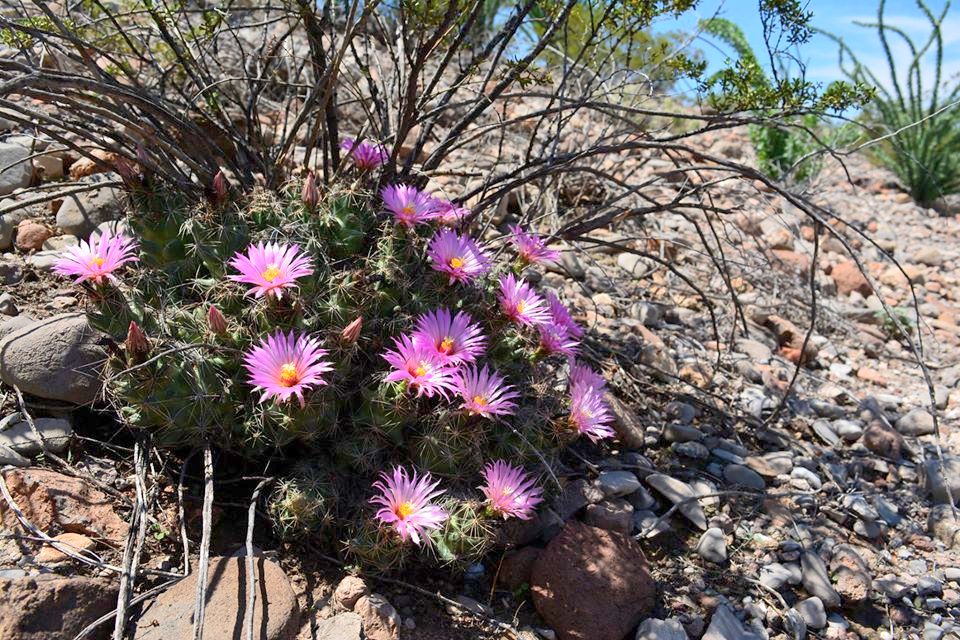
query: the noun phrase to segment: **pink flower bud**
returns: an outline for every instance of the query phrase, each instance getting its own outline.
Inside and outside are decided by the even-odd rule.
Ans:
[[[224,335],[227,331],[227,320],[215,305],[210,305],[207,316],[208,324],[211,331],[217,335]]]
[[[354,344],[358,339],[362,330],[363,322],[362,317],[358,317],[347,325],[342,331],[340,337],[342,342],[346,344]]]
[[[317,187],[315,174],[311,170],[308,174],[303,184],[301,195],[302,200],[304,204],[309,210],[313,210],[317,205],[319,201],[319,191]]]
[[[213,201],[217,204],[223,203],[229,195],[229,184],[222,170],[219,170],[213,179],[212,184]]]
[[[128,331],[125,342],[125,350],[130,364],[141,364],[146,358],[150,348],[149,343],[146,336],[135,321],[131,321],[129,325]]]

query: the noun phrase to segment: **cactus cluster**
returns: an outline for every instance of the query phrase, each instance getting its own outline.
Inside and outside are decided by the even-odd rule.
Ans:
[[[107,370],[106,393],[127,425],[152,431],[155,442],[171,447],[211,444],[253,460],[278,455],[292,462],[288,476],[276,484],[268,506],[278,536],[288,541],[312,534],[341,545],[357,562],[385,568],[398,564],[418,549],[443,562],[474,559],[488,549],[506,512],[497,512],[478,490],[486,463],[499,458],[540,477],[563,446],[579,435],[602,438],[608,417],[602,404],[580,412],[572,375],[569,390],[564,376],[584,366],[569,360],[580,334],[565,309],[549,316],[560,300],[539,296],[521,277],[539,258],[556,258],[537,237],[514,228],[484,246],[467,239],[474,224],[468,211],[406,187],[381,186],[373,168],[358,163],[334,183],[322,185],[309,173],[274,191],[240,192],[219,175],[203,202],[190,202],[146,175],[131,181],[131,212],[127,232],[139,245],[138,262],[124,264],[122,275],[88,283],[91,323],[117,339]],[[484,395],[466,388],[463,374],[440,362],[436,394],[428,393],[419,366],[392,369],[385,356],[425,315],[438,309],[465,313],[483,329],[483,372],[494,371],[507,392],[497,413]],[[405,467],[444,487],[436,507],[444,520],[424,530],[424,544],[414,544],[374,514],[371,485],[381,472]],[[308,336],[322,358],[322,375],[300,395],[282,398],[252,384],[250,354],[270,336]],[[256,296],[237,273],[241,258],[274,243],[296,248],[311,268],[283,289]],[[483,268],[468,273],[462,259],[446,257],[439,235],[457,233]],[[288,363],[281,366],[280,387],[305,374]],[[602,378],[588,373],[589,390],[595,399],[602,395]],[[513,242],[515,259],[494,260],[491,254]],[[394,509],[402,520],[413,507],[406,501]],[[570,339],[559,347],[549,338],[558,332]],[[77,258],[94,266],[103,262],[91,254]],[[542,326],[550,316],[570,328]]]

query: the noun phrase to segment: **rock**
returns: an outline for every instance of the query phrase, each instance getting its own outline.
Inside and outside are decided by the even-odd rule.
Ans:
[[[758,579],[761,583],[770,588],[778,590],[784,585],[792,579],[792,571],[781,563],[772,563],[761,568]]]
[[[698,501],[694,499],[697,495],[690,485],[666,475],[662,474],[652,474],[646,477],[647,483],[655,490],[668,499],[672,504],[679,504],[678,510],[691,522],[700,529],[705,531],[707,527],[706,517]]]
[[[9,250],[13,245],[13,240],[14,234],[20,222],[30,217],[30,212],[26,208],[22,208],[0,215],[0,250]],[[13,204],[15,200],[9,199],[0,200],[0,209]]]
[[[348,575],[341,580],[334,591],[333,599],[341,606],[348,610],[353,610],[356,603],[362,596],[369,594],[369,590],[365,582],[359,577]]]
[[[73,432],[70,421],[62,418],[34,418],[34,424],[43,441],[38,440],[28,422],[17,412],[0,421],[0,444],[4,445],[23,455],[31,456],[40,453],[45,445],[48,450],[54,453],[61,453],[68,445]]]
[[[571,521],[566,524],[562,532],[549,543],[534,565],[531,588],[536,609],[545,622],[555,631],[560,640],[620,640],[653,609],[657,592],[642,550],[632,538]]]
[[[114,511],[106,495],[83,480],[60,474],[46,469],[30,468],[5,471],[3,476],[14,501],[31,523],[49,534],[55,529],[85,534],[95,539],[104,539],[114,546],[122,545],[127,536],[128,526]],[[5,502],[0,502],[0,514],[7,527],[17,526],[14,514],[7,510]]]
[[[660,305],[653,303],[644,301],[640,301],[632,304],[628,310],[628,315],[632,318],[639,320],[644,326],[651,327],[658,326],[661,322],[663,313]]]
[[[641,485],[635,474],[629,471],[606,471],[600,473],[597,479],[598,486],[606,497],[621,497],[626,496],[640,489]]]
[[[0,578],[0,638],[15,640],[39,640],[72,639],[92,621],[116,608],[118,582],[113,580],[103,580],[80,576],[62,577],[51,574],[43,574],[38,576],[9,579]],[[111,637],[112,626],[103,625],[87,638],[101,640]]]
[[[859,423],[844,419],[834,420],[832,424],[834,430],[844,441],[848,443],[857,441],[863,434],[863,428]]]
[[[719,564],[726,562],[727,558],[727,553],[726,542],[723,531],[719,528],[713,527],[704,532],[700,538],[696,550],[699,555],[706,560]]]
[[[925,460],[921,466],[919,475],[921,486],[927,495],[931,496],[934,504],[948,504],[950,495],[957,501],[960,501],[960,456],[945,455],[943,457],[943,467],[941,471],[940,462],[934,458]]]
[[[9,254],[0,257],[0,284],[15,284],[19,282],[23,279],[23,269],[17,256]],[[2,227],[2,222],[0,222],[0,227]]]
[[[50,154],[33,158],[32,162],[34,171],[42,181],[49,181],[60,180],[64,175],[63,159]]]
[[[28,219],[20,222],[17,227],[16,238],[15,244],[17,249],[25,253],[40,250],[45,242],[53,234],[48,227],[40,222]]]
[[[7,316],[15,316],[19,315],[19,309],[17,306],[15,298],[9,293],[0,294],[0,313]]]
[[[804,552],[801,557],[802,582],[805,590],[811,595],[819,597],[825,606],[831,608],[838,607],[841,601],[840,596],[832,586],[823,560],[817,555],[811,552]]]
[[[358,614],[351,612],[345,612],[324,620],[319,621],[317,625],[315,638],[319,640],[362,640],[362,619]]]
[[[846,296],[853,292],[859,293],[865,297],[869,296],[872,292],[872,288],[867,279],[853,260],[845,261],[833,266],[830,275],[836,284],[838,293]]]
[[[10,465],[18,467],[26,467],[30,465],[30,460],[5,445],[0,445],[0,466]]]
[[[921,247],[918,251],[914,253],[914,261],[918,263],[933,267],[940,266],[943,262],[943,255],[937,248],[931,245],[926,245]]]
[[[66,546],[73,552],[92,551],[96,546],[96,542],[90,538],[82,534],[68,532],[55,536],[54,539]],[[45,564],[51,564],[64,561],[70,559],[69,555],[51,545],[45,545],[40,551],[35,558],[38,563]]]
[[[446,611],[451,615],[461,614],[465,611],[479,615],[490,616],[494,616],[494,611],[489,607],[468,596],[460,594],[454,598],[455,602],[461,606],[456,606],[452,604],[446,604]]]
[[[739,353],[743,353],[756,363],[763,364],[767,363],[772,357],[773,353],[771,348],[764,344],[756,340],[742,338],[735,341],[734,346],[734,350]]]
[[[839,434],[837,434],[829,420],[823,419],[817,419],[812,424],[812,428],[814,432],[823,442],[832,447],[840,443],[840,439]]]
[[[694,426],[674,423],[670,423],[663,430],[663,438],[668,442],[672,442],[682,443],[702,440],[704,436],[702,432]]]
[[[0,195],[6,195],[17,189],[29,186],[32,178],[33,168],[29,158],[31,154],[30,150],[19,145],[7,143],[0,143],[0,168],[5,168],[0,174]]]
[[[640,356],[640,363],[651,369],[654,376],[669,380],[677,376],[678,370],[676,363],[662,339],[644,326],[635,327],[636,331],[642,338],[643,344]]]
[[[819,629],[825,627],[827,623],[827,617],[823,602],[819,597],[813,596],[796,603],[795,607],[802,617],[807,626],[815,629]]]
[[[35,322],[35,319],[27,315],[21,314],[6,320],[0,323],[0,342],[5,337],[11,333],[26,326],[31,325]]]
[[[703,445],[698,442],[676,442],[671,445],[671,450],[680,456],[688,457],[693,459],[704,460],[708,459],[710,455],[710,451]]]
[[[933,417],[927,409],[915,408],[899,418],[894,426],[904,436],[913,437],[934,434],[934,424]]]
[[[32,323],[5,336],[0,342],[0,380],[10,385],[17,385],[24,392],[44,399],[86,404],[94,400],[100,388],[99,369],[104,357],[103,336],[89,326],[83,313],[58,315]]]
[[[118,219],[124,215],[125,197],[122,191],[116,188],[108,187],[103,187],[99,189],[70,196],[65,198],[56,215],[56,224],[63,232],[85,238],[93,232],[101,223]]]
[[[932,507],[928,516],[928,531],[933,538],[942,542],[949,548],[960,549],[960,519],[954,518],[952,509],[949,504],[939,504]]]
[[[673,618],[664,620],[653,618],[648,618],[642,622],[638,628],[635,640],[688,640],[687,634],[683,626],[678,620]]]
[[[644,446],[645,427],[632,410],[615,396],[608,392],[604,397],[615,419],[613,425],[619,439],[626,447],[637,449]]]
[[[525,584],[529,585],[534,565],[542,550],[536,547],[528,546],[505,555],[500,565],[498,579],[512,591],[519,589]]]
[[[204,637],[240,640],[246,638],[244,626],[248,589],[245,557],[218,557],[210,559],[207,578],[206,606],[204,620]],[[288,640],[296,635],[299,622],[299,609],[295,595],[287,577],[279,565],[263,557],[256,557],[254,565],[257,587],[254,614],[254,637],[258,640]],[[197,587],[197,573],[193,572],[163,592],[148,605],[138,620],[134,637],[138,640],[166,640],[192,637],[194,606]]]
[[[789,452],[782,452],[776,451],[759,456],[749,456],[745,458],[746,465],[764,477],[772,478],[790,473],[794,467],[792,456]]]
[[[583,479],[578,479],[564,486],[562,494],[558,497],[555,508],[562,520],[567,520],[587,505],[596,503],[602,500],[604,496],[599,488]]]
[[[399,614],[393,606],[381,595],[375,593],[362,597],[357,601],[354,611],[361,616],[363,625],[364,637],[370,640],[398,640],[401,621]]]
[[[879,420],[873,420],[863,433],[862,440],[863,445],[870,451],[885,458],[900,460],[901,453],[905,446],[905,442],[902,435]]]
[[[604,500],[600,503],[589,505],[585,513],[584,521],[591,526],[628,535],[633,527],[633,506],[623,498],[613,500]]]
[[[710,624],[701,640],[761,640],[760,636],[744,627],[727,604],[720,604],[714,611],[711,618]]]
[[[759,491],[765,490],[765,482],[759,474],[748,467],[740,464],[731,464],[724,467],[724,478],[729,484],[742,486]]]

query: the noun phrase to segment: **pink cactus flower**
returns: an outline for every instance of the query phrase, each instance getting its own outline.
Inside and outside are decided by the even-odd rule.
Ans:
[[[248,383],[262,393],[259,403],[274,398],[279,402],[286,402],[295,396],[299,401],[301,407],[305,406],[304,392],[327,384],[322,376],[333,369],[332,363],[322,359],[327,353],[316,340],[306,335],[298,335],[291,331],[286,334],[279,330],[264,339],[244,355],[244,365],[249,374]]]
[[[438,214],[437,219],[440,224],[450,227],[455,227],[460,225],[472,213],[470,209],[454,204],[450,201],[436,198]]]
[[[584,334],[583,330],[579,325],[572,317],[568,309],[552,291],[546,291],[545,295],[553,322],[555,324],[565,328],[569,334],[576,338],[582,338]]]
[[[422,540],[429,545],[430,541],[426,534],[430,530],[439,529],[449,516],[442,507],[430,503],[436,498],[443,494],[444,490],[438,490],[439,481],[433,482],[429,471],[420,476],[414,471],[412,476],[402,467],[395,467],[390,475],[381,471],[381,479],[373,483],[373,487],[382,493],[371,498],[370,502],[381,506],[375,516],[381,523],[392,526],[404,542],[409,539],[419,546]]]
[[[567,327],[558,324],[553,322],[538,326],[538,330],[540,335],[540,348],[545,355],[559,354],[569,356],[574,356],[578,352],[580,341],[576,337],[572,335]]]
[[[571,404],[570,413],[568,418],[570,426],[580,434],[587,436],[591,441],[596,442],[601,439],[614,437],[614,432],[610,425],[613,421],[613,417],[603,397],[603,390],[585,385],[578,385],[571,388]]]
[[[485,364],[480,370],[474,365],[469,365],[460,369],[455,376],[456,391],[463,401],[460,407],[472,415],[479,415],[488,419],[498,415],[510,415],[517,405],[511,400],[520,396],[512,386],[506,383],[503,377],[491,370]]]
[[[545,242],[537,234],[529,233],[524,230],[518,225],[511,225],[509,228],[511,232],[510,240],[516,250],[521,261],[525,264],[541,264],[545,262],[555,262],[559,260],[560,255],[558,251],[547,248]]]
[[[603,392],[606,388],[606,384],[604,378],[595,372],[587,365],[579,362],[572,358],[569,361],[569,388],[571,391],[577,388],[593,388]]]
[[[312,263],[309,257],[301,253],[298,245],[290,245],[271,243],[265,245],[261,242],[249,246],[245,255],[238,252],[229,262],[232,267],[239,271],[241,275],[227,275],[229,280],[254,285],[247,293],[259,297],[270,294],[280,300],[284,289],[296,288],[295,280],[313,273]]]
[[[461,236],[448,229],[441,229],[435,234],[428,247],[428,255],[433,269],[449,276],[450,285],[455,282],[468,283],[490,270],[490,260],[481,246],[467,236]]]
[[[448,392],[452,390],[454,385],[451,369],[445,366],[439,354],[431,345],[415,341],[411,336],[404,335],[394,339],[395,349],[383,353],[383,358],[395,369],[385,377],[386,381],[402,381],[407,383],[412,389],[416,389],[417,395],[431,397],[438,394],[446,398]]]
[[[54,272],[67,277],[76,277],[74,283],[79,284],[88,280],[97,285],[102,285],[106,279],[117,284],[114,272],[126,263],[138,261],[136,241],[121,234],[113,235],[107,230],[97,237],[92,235],[88,241],[80,241],[76,246],[68,247],[54,265]]]
[[[484,477],[486,484],[479,488],[487,498],[487,502],[491,510],[505,519],[516,517],[523,520],[531,519],[536,507],[542,500],[542,491],[528,475],[524,473],[522,469],[511,465],[502,460],[498,460],[487,464],[484,470]]]
[[[461,311],[453,315],[447,308],[441,308],[423,315],[418,318],[413,338],[415,342],[424,344],[435,350],[444,365],[457,366],[463,363],[475,361],[485,351],[487,340],[479,324],[473,323],[471,316]]]
[[[437,217],[437,212],[435,200],[418,189],[412,186],[402,185],[391,185],[383,188],[381,194],[385,207],[393,216],[396,223],[411,228],[418,224],[427,222]]]
[[[376,169],[387,162],[389,158],[389,154],[383,145],[365,140],[358,142],[353,137],[347,137],[342,140],[340,144],[340,148],[352,161],[357,168],[364,171],[371,171]]]
[[[533,326],[545,324],[550,321],[550,314],[545,300],[534,291],[524,280],[515,278],[511,273],[499,279],[500,290],[498,297],[502,311],[513,322],[522,325]]]

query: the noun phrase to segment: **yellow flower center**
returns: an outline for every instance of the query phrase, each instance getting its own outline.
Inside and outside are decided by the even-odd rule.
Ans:
[[[454,349],[455,341],[452,337],[448,336],[441,341],[439,345],[438,350],[445,354],[450,354]]]
[[[408,204],[402,208],[402,213],[407,216],[413,216],[415,212],[415,208],[412,204]]]
[[[474,404],[475,404],[482,407],[482,406],[486,406],[488,403],[485,397],[478,395],[474,396],[473,400]]]
[[[462,268],[464,264],[464,260],[458,257],[454,257],[449,260],[449,267],[456,269]]]
[[[525,302],[522,300],[516,303],[516,310],[518,314],[520,314],[524,313],[525,307]]]
[[[427,375],[427,368],[425,363],[421,362],[419,365],[414,368],[409,369],[411,374],[417,377],[421,377]]]
[[[297,368],[294,363],[286,363],[281,366],[279,378],[280,384],[285,387],[291,387],[297,384],[300,380],[300,376]]]
[[[412,514],[415,510],[414,506],[409,502],[404,502],[396,506],[395,513],[402,521]]]
[[[269,264],[266,269],[262,273],[262,277],[268,282],[272,282],[281,274],[280,270],[276,264]]]
[[[102,267],[105,262],[105,260],[103,257],[97,256],[93,258],[92,258],[90,262],[90,266]]]

